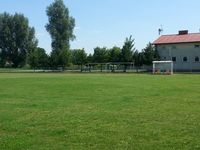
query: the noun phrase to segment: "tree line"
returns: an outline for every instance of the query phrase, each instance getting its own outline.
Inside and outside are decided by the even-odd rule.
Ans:
[[[148,66],[152,66],[152,61],[157,60],[159,60],[159,56],[155,49],[155,47],[150,43],[148,43],[146,47],[141,51],[139,53],[139,51],[135,49],[134,39],[131,37],[128,38],[127,37],[122,48],[115,46],[111,48],[102,47],[98,47],[94,48],[94,50],[93,54],[87,54],[84,48],[82,49],[78,49],[70,50],[68,56],[68,64],[66,65],[75,65],[80,66],[82,71],[83,67],[87,64],[98,63],[128,63],[133,62],[136,68],[139,68],[144,65]],[[52,57],[46,54],[44,49],[40,48],[37,48],[34,52],[29,59],[29,63],[32,68],[44,69],[53,67],[52,62]]]
[[[65,67],[71,64],[81,66],[81,71],[85,64],[90,63],[96,63],[119,62],[134,62],[135,66],[139,67],[143,65],[151,65],[153,60],[160,59],[154,47],[150,43],[140,52],[135,49],[135,45],[133,37],[126,38],[124,44],[122,48],[115,46],[109,49],[105,47],[98,47],[94,48],[93,54],[87,54],[84,49],[80,49],[70,50],[70,41],[72,41],[76,38],[73,32],[75,25],[75,19],[69,15],[69,10],[64,4],[63,0],[55,0],[51,5],[47,7],[46,12],[48,18],[48,22],[45,27],[51,36],[52,42],[51,41],[52,50],[49,56],[43,48],[38,47],[38,41],[35,36],[35,31],[34,27],[30,27],[28,19],[23,14],[17,13],[13,15],[6,13],[0,14],[0,67],[11,67],[15,68],[22,67],[28,64],[31,68],[36,69],[45,69],[47,68],[56,69],[60,68],[65,69]]]

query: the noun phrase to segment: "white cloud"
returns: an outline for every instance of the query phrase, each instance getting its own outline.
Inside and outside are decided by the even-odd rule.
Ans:
[[[101,34],[103,32],[100,30],[96,30],[98,29],[90,31],[95,34]]]
[[[76,30],[76,31],[82,29],[78,26],[73,29]]]
[[[44,37],[48,36],[48,34],[43,32],[38,32],[37,34],[36,32],[36,37]]]

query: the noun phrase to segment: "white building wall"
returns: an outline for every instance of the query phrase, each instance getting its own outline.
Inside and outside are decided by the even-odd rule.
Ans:
[[[172,60],[172,57],[176,57],[176,61],[174,63],[174,70],[181,71],[200,71],[200,62],[195,62],[195,57],[199,57],[200,60],[200,43],[182,43],[180,44],[169,44],[157,45],[156,47],[159,54],[161,58],[161,60]],[[187,62],[184,62],[183,59],[185,57],[187,57]],[[195,47],[195,45],[199,45],[199,47]]]

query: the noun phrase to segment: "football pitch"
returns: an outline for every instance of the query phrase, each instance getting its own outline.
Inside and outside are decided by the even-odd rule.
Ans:
[[[55,150],[80,149],[87,150],[91,149],[98,150],[117,150],[131,149],[138,150],[142,149],[153,150],[166,150],[173,149],[190,150],[200,149],[200,75],[187,75],[157,76],[141,74],[71,74],[59,73],[55,74],[31,73],[0,73],[0,150]]]

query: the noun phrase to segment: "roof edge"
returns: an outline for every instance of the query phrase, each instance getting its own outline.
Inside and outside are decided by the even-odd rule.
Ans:
[[[159,37],[166,36],[184,36],[192,34],[200,34],[200,32],[196,33],[190,33],[181,35],[177,34],[168,34],[162,35]]]
[[[158,43],[154,42],[151,44],[156,45],[161,45],[172,44],[176,44],[189,43],[200,43],[200,41],[192,41],[190,42],[178,42],[164,43]]]

